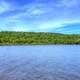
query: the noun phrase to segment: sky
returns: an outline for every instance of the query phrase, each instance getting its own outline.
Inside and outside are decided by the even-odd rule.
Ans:
[[[47,32],[56,33],[73,34],[80,34],[80,0],[0,0],[0,31],[18,31],[35,32]]]

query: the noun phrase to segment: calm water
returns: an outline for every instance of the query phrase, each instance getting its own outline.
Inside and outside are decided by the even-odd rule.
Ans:
[[[72,45],[50,45],[52,46],[48,45],[50,46],[1,46],[0,49],[0,80],[80,80],[80,47],[79,45],[75,46],[77,45],[70,46]]]

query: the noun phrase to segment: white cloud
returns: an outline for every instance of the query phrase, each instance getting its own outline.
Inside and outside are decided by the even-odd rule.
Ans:
[[[0,13],[2,13],[13,9],[12,4],[8,2],[2,1],[0,1]]]
[[[39,30],[42,31],[47,31],[53,29],[61,28],[69,24],[78,23],[80,23],[80,20],[64,20],[62,21],[52,21],[46,22],[48,21],[38,24],[40,25],[36,25],[39,27],[35,28],[39,31]]]
[[[38,28],[40,29],[44,29],[55,28],[63,27],[64,26],[62,22],[56,22],[52,21],[54,22],[50,21],[52,22],[47,22],[40,24]]]
[[[41,3],[36,3],[38,4],[34,3],[30,3],[30,4],[22,6],[17,6],[17,8],[13,11],[17,10],[18,12],[18,10],[22,12],[20,12],[15,14],[16,15],[8,16],[9,19],[18,19],[22,18],[26,17],[24,18],[29,17],[39,16],[47,13],[53,10],[52,7],[49,6],[45,4]]]
[[[36,9],[32,11],[31,14],[33,15],[37,15],[44,14],[46,12],[38,9]]]
[[[58,3],[57,3],[53,5],[51,5],[53,4],[49,5],[46,3],[34,3],[36,2],[32,3],[31,3],[27,5],[22,6],[18,6],[16,9],[17,11],[20,10],[22,11],[11,16],[8,16],[8,19],[16,20],[17,19],[31,17],[29,18],[34,17],[38,16],[38,17],[45,14],[50,13],[48,14],[49,16],[51,12],[52,14],[53,12],[53,17],[56,18],[54,17],[59,16],[60,18],[60,15],[58,13],[62,14],[63,16],[61,17],[65,16],[69,15],[69,12],[70,14],[73,9],[71,10],[72,9],[65,10],[67,9],[63,9],[61,8],[62,11],[61,11],[54,7],[60,7],[58,8],[62,7],[66,8],[64,7],[68,7],[72,6],[72,7],[76,4],[78,0],[59,0]],[[15,11],[15,10],[14,9],[14,11]]]
[[[7,17],[10,21],[11,19],[14,20],[22,18],[30,17],[39,16],[46,13],[46,11],[44,11],[37,9],[33,9],[35,10],[27,11],[26,10],[20,13],[18,13],[12,16],[10,16]]]
[[[26,22],[20,21],[14,22],[14,20],[12,24],[11,22],[11,26],[9,21],[6,23],[4,23],[4,27],[2,27],[1,31],[2,29],[3,31],[5,26],[5,30],[15,31],[28,31],[41,32],[50,32],[51,30],[55,30],[59,28],[60,29],[65,26],[71,24],[76,23],[80,23],[79,19],[78,21],[76,20],[64,20],[62,21],[50,21],[42,22],[35,24],[34,25],[31,21],[31,25],[30,23],[28,24],[24,23]],[[8,28],[8,26],[9,26],[9,27]]]
[[[61,0],[54,6],[59,7],[75,7],[80,5],[80,1],[78,0]]]
[[[70,7],[78,5],[78,0],[63,0],[62,3],[64,6]]]

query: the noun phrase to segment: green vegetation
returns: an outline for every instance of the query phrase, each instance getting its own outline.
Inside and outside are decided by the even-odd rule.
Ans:
[[[72,35],[68,34],[70,35],[66,34],[62,34],[52,33],[43,33],[45,32],[41,33],[27,32],[0,32],[0,45],[29,45],[27,44],[36,45],[40,45],[44,44],[42,45],[51,44],[80,44],[80,35],[70,34]]]

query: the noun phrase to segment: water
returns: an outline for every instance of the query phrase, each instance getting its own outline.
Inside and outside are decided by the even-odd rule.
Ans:
[[[47,45],[45,46],[1,46],[0,49],[0,80],[80,80],[80,46],[78,45]]]

